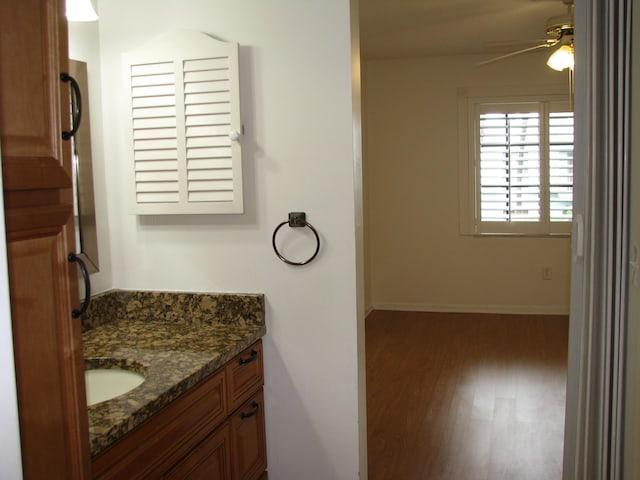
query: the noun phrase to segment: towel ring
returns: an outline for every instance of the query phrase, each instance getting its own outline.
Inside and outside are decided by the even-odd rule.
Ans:
[[[317,231],[311,224],[306,221],[306,212],[290,212],[289,215],[288,220],[281,223],[275,228],[272,239],[273,248],[279,259],[288,264],[298,266],[306,265],[312,261],[318,254],[320,247],[320,239]],[[291,261],[282,255],[278,250],[276,244],[276,237],[279,229],[287,224],[293,228],[307,227],[314,233],[316,240],[316,248],[314,253],[307,260],[300,262]]]

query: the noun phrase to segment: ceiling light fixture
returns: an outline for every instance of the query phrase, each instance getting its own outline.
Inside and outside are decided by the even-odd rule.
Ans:
[[[89,22],[98,20],[98,17],[90,0],[66,0],[66,14],[68,21],[75,22]]]
[[[574,65],[574,50],[572,44],[565,44],[552,53],[547,62],[547,65],[554,70],[561,71],[567,68],[573,69]]]

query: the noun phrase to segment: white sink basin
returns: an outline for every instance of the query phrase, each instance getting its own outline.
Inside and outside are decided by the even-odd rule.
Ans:
[[[93,369],[85,370],[85,376],[87,399],[87,403],[89,406],[111,399],[128,392],[143,383],[146,380],[143,374],[128,370],[118,369],[97,368]]]

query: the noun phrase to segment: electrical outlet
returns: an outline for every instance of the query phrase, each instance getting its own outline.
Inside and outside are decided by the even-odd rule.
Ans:
[[[542,279],[545,280],[551,280],[553,276],[552,267],[546,266],[542,268]]]

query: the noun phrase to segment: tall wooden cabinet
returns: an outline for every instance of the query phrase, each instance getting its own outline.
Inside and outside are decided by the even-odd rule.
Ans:
[[[64,15],[65,0],[1,0],[0,5],[0,138],[10,294],[24,479],[70,479],[89,478],[88,428],[85,398],[80,325],[71,316],[71,311],[78,303],[76,266],[67,262],[67,255],[74,250],[72,188],[69,142],[62,140],[61,131],[70,129],[69,108],[69,86],[60,80],[60,73],[67,70],[68,56],[66,19]]]

